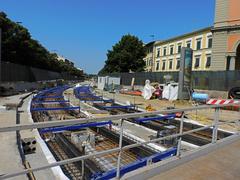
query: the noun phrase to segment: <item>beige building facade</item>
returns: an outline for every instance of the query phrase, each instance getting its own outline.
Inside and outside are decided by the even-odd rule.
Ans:
[[[215,21],[214,26],[212,30],[213,34],[213,47],[212,51],[213,51],[212,61],[214,65],[211,70],[240,70],[240,0],[216,0]]]
[[[146,45],[147,49],[151,49],[144,60],[146,64],[146,71],[159,72],[174,72],[179,70],[181,49],[183,47],[188,47],[193,49],[193,53],[192,68],[193,71],[213,71],[236,70],[240,70],[240,0],[216,0],[215,22],[213,26],[202,29],[166,40],[162,41],[151,42]]]

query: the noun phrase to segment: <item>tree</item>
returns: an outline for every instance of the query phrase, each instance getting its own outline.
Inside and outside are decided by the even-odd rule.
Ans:
[[[35,67],[52,71],[61,72],[67,72],[73,75],[81,76],[83,73],[76,68],[71,66],[66,63],[58,61],[57,54],[51,53],[36,40],[32,39],[28,29],[27,29],[21,25],[10,20],[4,12],[0,12],[0,27],[2,31],[2,60],[18,64]]]
[[[112,50],[108,50],[107,56],[107,60],[105,61],[105,65],[101,71],[100,70],[99,74],[103,74],[119,72],[129,72],[130,70],[135,72],[139,72],[144,71],[145,63],[143,60],[146,54],[146,51],[144,47],[143,42],[136,37],[129,34],[122,36],[121,40],[113,46]]]

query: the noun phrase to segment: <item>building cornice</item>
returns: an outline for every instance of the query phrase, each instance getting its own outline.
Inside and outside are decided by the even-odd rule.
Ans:
[[[209,31],[210,33],[213,27],[211,25],[210,27],[202,28],[204,29],[199,29],[199,30],[188,33],[178,36],[165,40],[161,41],[155,43],[155,45],[160,45],[168,43],[174,41],[182,39],[190,36],[204,32],[208,32]]]
[[[240,25],[232,25],[234,26],[229,26],[215,27],[212,28],[211,31],[214,32],[229,31],[240,30]]]

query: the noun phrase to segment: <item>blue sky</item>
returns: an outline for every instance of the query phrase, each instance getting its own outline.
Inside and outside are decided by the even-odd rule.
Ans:
[[[40,0],[36,1],[30,0],[0,0],[0,10],[5,12],[12,20],[22,22],[22,25],[28,28],[33,38],[38,40],[42,44],[50,51],[55,51],[59,54],[73,61],[77,67],[82,67],[86,73],[97,73],[104,65],[107,50],[111,48],[116,42],[120,40],[121,36],[128,33],[138,36],[144,42],[149,42],[153,38],[149,36],[154,34],[156,40],[165,39],[179,35],[212,25],[214,21],[214,8],[215,0]]]

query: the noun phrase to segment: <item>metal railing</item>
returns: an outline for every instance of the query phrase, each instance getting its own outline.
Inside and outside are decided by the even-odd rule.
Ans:
[[[120,179],[121,160],[121,156],[123,151],[133,148],[148,144],[157,142],[171,138],[178,138],[177,153],[176,157],[181,157],[181,152],[182,136],[208,129],[212,128],[212,139],[211,143],[216,143],[217,139],[218,131],[220,125],[235,123],[239,126],[240,118],[240,114],[238,111],[238,116],[236,120],[227,121],[223,122],[219,122],[219,110],[224,107],[231,106],[240,106],[240,102],[239,104],[233,103],[235,104],[215,105],[206,105],[188,108],[180,109],[163,110],[159,111],[129,114],[108,116],[109,117],[91,118],[77,119],[60,121],[42,122],[30,124],[22,124],[10,126],[2,127],[0,129],[0,133],[3,132],[17,131],[30,129],[51,127],[58,126],[74,125],[84,123],[96,122],[105,121],[110,119],[113,121],[118,121],[120,126],[120,130],[119,147],[94,153],[77,157],[59,161],[54,163],[25,170],[17,172],[1,175],[0,179],[4,179],[26,174],[30,172],[33,172],[42,170],[79,161],[85,162],[83,160],[95,157],[102,156],[106,155],[110,153],[114,153],[118,152],[117,169],[116,178]],[[144,116],[164,114],[176,113],[178,112],[182,112],[182,117],[178,120],[180,120],[180,124],[179,133],[147,141],[123,146],[122,142],[123,136],[123,131],[124,127],[123,124],[126,118],[134,118]],[[211,108],[215,108],[214,119],[211,125],[207,125],[202,127],[190,130],[183,132],[185,119],[184,114],[189,111],[200,110],[205,110]],[[235,133],[239,134],[239,130]]]

